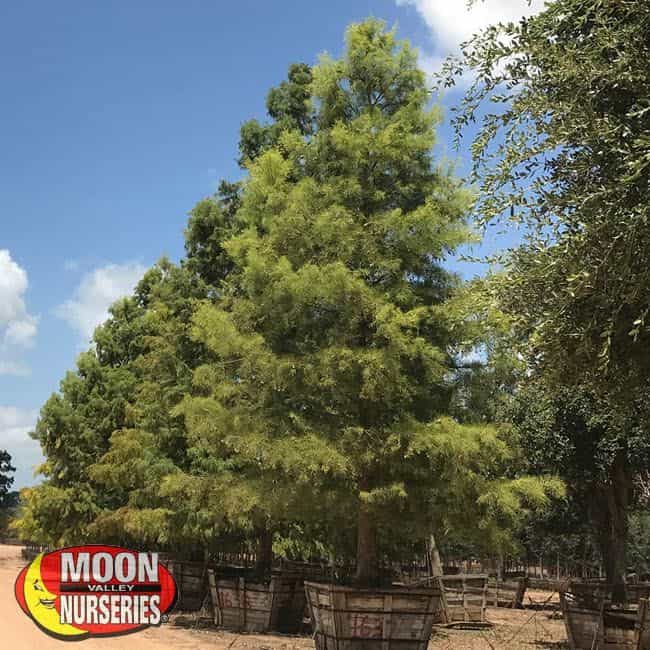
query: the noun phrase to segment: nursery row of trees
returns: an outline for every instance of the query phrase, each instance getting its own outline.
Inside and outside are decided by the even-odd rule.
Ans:
[[[244,122],[239,142],[242,181],[221,183],[218,193],[194,206],[185,233],[186,257],[177,265],[163,259],[147,272],[131,296],[116,303],[87,350],[44,406],[34,434],[44,449],[43,484],[26,491],[18,528],[25,538],[55,545],[92,541],[156,546],[200,554],[243,542],[256,545],[261,566],[269,566],[272,548],[286,555],[355,558],[357,583],[378,583],[381,558],[413,558],[433,536],[443,551],[461,545],[483,555],[512,553],[536,535],[592,530],[611,582],[621,582],[627,568],[628,517],[639,494],[635,481],[650,461],[647,428],[647,237],[650,97],[645,66],[650,10],[637,3],[560,0],[532,19],[490,30],[467,43],[461,60],[447,62],[447,84],[465,67],[477,78],[454,119],[459,132],[475,119],[482,122],[474,144],[476,195],[431,155],[440,116],[414,50],[375,19],[350,26],[342,59],[321,58],[317,66],[291,65],[287,79],[267,94],[268,123]],[[523,245],[500,260],[504,270],[465,284],[444,263],[478,235],[470,216],[475,205],[479,226],[510,218],[526,225]]]

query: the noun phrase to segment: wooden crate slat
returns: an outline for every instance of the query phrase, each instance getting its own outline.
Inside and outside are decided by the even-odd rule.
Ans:
[[[487,594],[486,595],[488,605],[495,607],[518,608],[522,607],[527,584],[526,578],[520,578],[513,580],[501,581],[495,578],[490,578],[488,582]]]
[[[440,582],[443,588],[448,622],[484,622],[486,618],[486,612],[488,581],[487,576],[471,576],[455,575],[453,576],[442,576]]]

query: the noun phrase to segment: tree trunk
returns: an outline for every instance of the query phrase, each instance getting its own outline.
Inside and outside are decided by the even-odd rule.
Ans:
[[[363,587],[378,586],[379,582],[379,577],[376,526],[368,505],[364,502],[360,500],[359,505],[357,533],[357,562],[355,582],[358,586]]]
[[[427,552],[430,576],[435,577],[443,576],[443,568],[435,538],[434,532],[431,532],[427,541]]]
[[[597,491],[597,501],[593,504],[595,521],[597,528],[598,539],[607,581],[613,588],[612,598],[614,602],[622,602],[626,599],[625,581],[626,569],[626,553],[628,534],[628,522],[627,518],[630,502],[631,483],[627,470],[624,452],[620,452],[617,456],[610,471],[609,482]]]
[[[497,569],[497,580],[501,581],[505,581],[506,577],[507,570],[506,561],[504,554],[500,553],[499,555]]]
[[[255,572],[260,575],[270,574],[273,560],[273,533],[269,528],[264,528],[258,532],[258,546]]]

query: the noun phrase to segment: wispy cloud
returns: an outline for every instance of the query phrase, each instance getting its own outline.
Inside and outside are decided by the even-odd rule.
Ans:
[[[86,340],[90,339],[96,327],[108,317],[108,309],[113,302],[130,294],[147,268],[136,262],[123,264],[109,264],[85,274],[75,290],[73,297],[57,307],[55,311],[56,315],[66,321]]]
[[[447,56],[458,52],[460,44],[489,25],[501,22],[517,21],[523,17],[532,15],[541,11],[547,0],[533,0],[529,3],[525,0],[478,0],[470,8],[465,0],[396,0],[397,6],[411,6],[415,8],[428,27],[431,35],[431,42],[421,49],[421,65],[426,72],[433,73],[439,71],[442,63]]]

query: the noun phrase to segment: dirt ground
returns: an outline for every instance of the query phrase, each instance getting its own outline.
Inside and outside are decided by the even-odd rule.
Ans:
[[[429,645],[429,650],[561,650],[568,647],[562,620],[553,611],[488,609],[488,618],[494,624],[493,628],[477,631],[438,628]],[[107,639],[90,639],[82,642],[82,650],[265,650],[314,649],[314,644],[311,638],[264,635],[250,635],[236,634],[207,629],[188,629],[170,624],[131,635]],[[14,581],[24,563],[20,555],[20,547],[0,545],[0,647],[4,650],[44,650],[70,648],[69,643],[52,639],[39,630],[22,611],[15,600],[13,592]],[[530,595],[536,603],[546,601],[550,594],[536,592]]]

